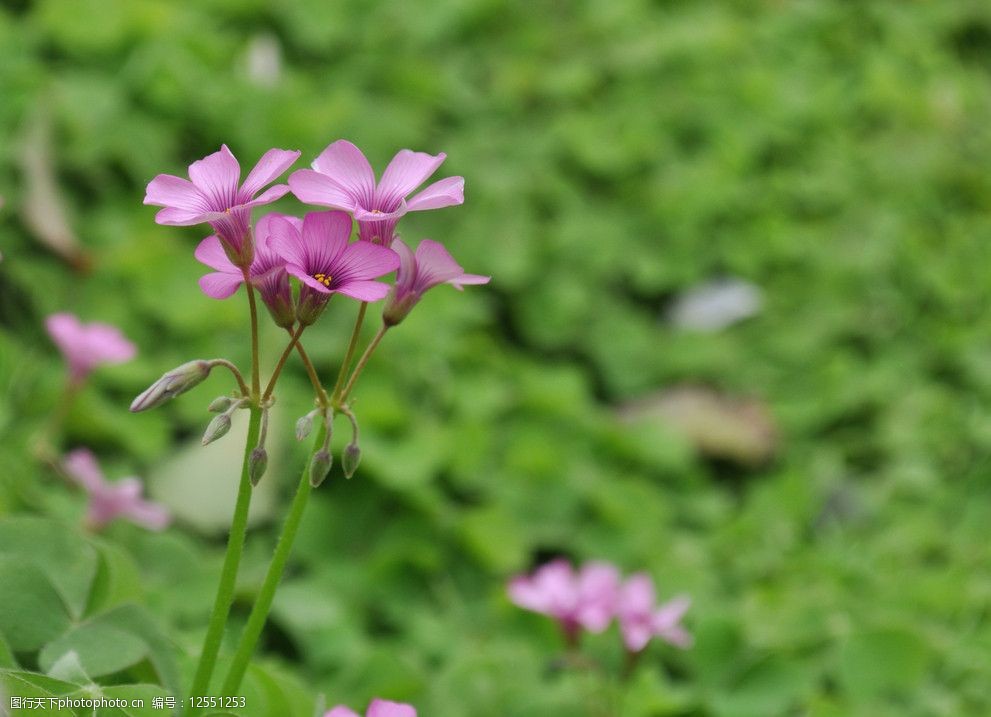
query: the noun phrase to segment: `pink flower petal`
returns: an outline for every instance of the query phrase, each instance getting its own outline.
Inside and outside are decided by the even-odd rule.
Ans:
[[[653,635],[653,633],[649,626],[641,623],[621,623],[621,632],[624,644],[629,652],[639,652],[645,648]]]
[[[352,280],[342,284],[335,289],[336,292],[365,302],[371,302],[378,301],[386,297],[390,290],[390,286],[381,282],[366,280]]]
[[[422,293],[432,287],[463,275],[464,271],[441,244],[433,240],[425,239],[418,246],[415,254],[417,270],[417,276],[414,287],[415,292]]]
[[[397,204],[435,172],[447,156],[443,153],[436,156],[404,149],[398,152],[387,167],[376,190],[375,205],[384,211],[392,211]]]
[[[147,186],[143,204],[178,208],[193,212],[204,212],[208,207],[202,194],[190,181],[172,175],[158,174]]]
[[[287,170],[299,157],[302,152],[277,149],[270,149],[262,156],[243,182],[240,193],[243,197],[251,198],[263,187],[273,181]]]
[[[289,263],[302,267],[307,263],[307,251],[301,235],[301,229],[281,216],[271,218],[267,224],[267,236],[269,247]]]
[[[399,219],[407,213],[407,207],[404,201],[400,201],[395,209],[388,212],[376,210],[367,210],[361,207],[354,208],[354,216],[357,221],[362,222],[385,222]]]
[[[332,293],[332,290],[317,280],[302,267],[295,264],[286,264],[286,272],[297,278],[308,286],[316,290],[321,293],[328,294]]]
[[[189,168],[189,175],[192,182],[206,198],[210,209],[221,212],[236,205],[236,199],[240,174],[239,164],[226,145],[222,145],[221,150],[191,164]]]
[[[450,177],[435,182],[408,200],[407,204],[409,211],[419,211],[433,209],[462,204],[464,200],[464,177]]]
[[[316,171],[307,169],[300,169],[289,176],[288,183],[293,193],[300,202],[349,211],[353,211],[356,206],[354,197],[351,193],[329,177]]]
[[[231,262],[226,253],[220,240],[216,235],[212,235],[203,239],[194,251],[194,257],[199,261],[207,266],[220,272],[231,273],[241,276],[241,271]]]
[[[136,355],[136,347],[114,326],[98,322],[93,322],[84,327],[86,343],[92,360],[96,363],[118,364],[128,361]]]
[[[647,573],[636,573],[627,579],[622,587],[618,609],[621,615],[637,616],[650,613],[654,606],[655,596],[653,581]]]
[[[390,249],[367,242],[357,242],[347,246],[336,263],[335,270],[342,279],[353,280],[364,280],[377,278],[396,270],[400,264],[400,257]]]
[[[579,623],[591,632],[600,632],[606,629],[614,616],[617,606],[621,581],[618,569],[609,563],[593,561],[583,566],[578,577],[579,608],[576,616]]]
[[[458,290],[463,290],[463,286],[468,285],[481,285],[488,284],[491,280],[491,276],[468,274],[464,274],[461,276],[447,281]]]
[[[345,140],[338,140],[327,147],[314,161],[312,166],[318,172],[327,176],[348,193],[356,204],[370,207],[375,193],[375,175],[367,159],[355,145]]]
[[[220,300],[228,298],[235,293],[243,282],[242,275],[223,272],[213,272],[202,276],[198,281],[201,290],[209,297]]]
[[[148,501],[137,499],[123,510],[121,514],[132,522],[153,531],[160,531],[165,529],[171,521],[171,514],[164,506]]]
[[[45,321],[46,328],[50,336],[61,351],[67,356],[79,345],[83,334],[82,323],[74,315],[64,312],[49,315]]]
[[[416,710],[410,705],[383,700],[375,698],[368,708],[366,717],[417,717]]]
[[[196,210],[190,210],[171,207],[167,207],[156,212],[155,221],[158,224],[168,226],[190,226],[208,221],[212,214]]]
[[[405,242],[398,238],[393,240],[390,248],[398,255],[400,262],[397,272],[396,285],[402,290],[408,289],[412,284],[415,279],[416,269],[416,262],[414,253]]]
[[[64,470],[74,481],[90,493],[97,491],[104,485],[105,478],[92,452],[84,447],[72,451],[63,458],[62,465]]]
[[[357,713],[343,705],[339,705],[325,713],[324,717],[361,717]]]
[[[247,201],[240,206],[246,208],[250,208],[271,203],[286,195],[290,191],[290,187],[285,184],[278,184],[270,187],[260,194],[257,198]]]
[[[307,213],[303,219],[302,240],[306,253],[306,262],[301,265],[313,273],[321,272],[335,275],[339,273],[336,263],[347,247],[353,226],[351,217],[343,211],[327,211]]]
[[[687,596],[682,595],[675,598],[660,606],[654,614],[652,618],[652,624],[656,630],[661,630],[677,624],[687,612],[691,605],[691,599]]]

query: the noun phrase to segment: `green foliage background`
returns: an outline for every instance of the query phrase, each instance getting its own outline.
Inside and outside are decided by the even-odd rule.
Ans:
[[[244,299],[216,302],[199,293],[193,249],[203,230],[159,227],[142,201],[144,183],[229,143],[245,169],[269,146],[302,149],[301,167],[337,137],[354,140],[380,169],[400,147],[449,154],[440,174],[467,177],[465,206],[405,218],[404,237],[440,239],[469,271],[493,275],[492,285],[463,294],[439,288],[387,339],[357,392],[365,461],[351,482],[334,473],[312,502],[249,689],[250,714],[310,714],[316,694],[359,707],[375,694],[414,703],[426,717],[615,714],[662,717],[985,715],[991,713],[989,490],[991,363],[988,266],[991,223],[991,7],[982,2],[698,1],[501,2],[482,0],[394,3],[304,0],[44,0],[0,3],[0,416],[0,667],[48,671],[60,645],[90,646],[79,667],[109,684],[170,684],[189,671],[204,629],[223,547],[215,527],[231,510],[216,488],[235,480],[231,460],[199,474],[173,462],[201,432],[209,399],[229,388],[218,378],[154,415],[128,415],[129,400],[161,372],[190,358],[223,355],[247,365]],[[653,645],[622,693],[552,666],[563,647],[550,622],[510,606],[503,591],[507,576],[559,553],[651,572],[664,596],[691,593],[692,651]],[[83,538],[74,527],[83,502],[31,459],[27,447],[58,400],[64,367],[43,331],[43,316],[61,309],[120,325],[142,350],[137,361],[98,372],[69,417],[63,447],[92,446],[111,477],[140,474],[187,519],[161,537],[119,524],[99,538]],[[699,458],[684,439],[658,422],[621,423],[616,406],[680,383],[701,384],[766,400],[780,428],[779,455],[764,467],[747,469]],[[305,376],[294,364],[279,397],[281,445],[249,543],[235,614],[245,619],[305,451],[290,438],[292,421],[310,407]],[[89,259],[89,269],[73,268],[35,241],[23,218],[25,138],[48,121],[61,199]],[[673,295],[724,273],[751,280],[767,294],[761,316],[713,335],[681,332],[662,320]],[[328,378],[335,371],[354,312],[341,300],[306,342]],[[250,77],[246,57],[260,43],[281,52],[281,75],[272,84]],[[70,666],[30,688],[58,695],[79,689]],[[612,632],[589,641],[589,652],[608,666],[621,662]],[[68,583],[59,567],[59,540],[83,553]],[[282,346],[274,328],[267,334],[270,363]],[[23,678],[10,678],[7,690],[28,695]]]

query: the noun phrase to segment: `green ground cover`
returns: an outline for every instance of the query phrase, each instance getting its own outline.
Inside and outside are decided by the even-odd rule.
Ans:
[[[236,478],[237,439],[207,467],[196,445],[209,399],[228,388],[218,379],[156,414],[132,416],[125,407],[150,380],[191,357],[219,355],[247,364],[243,301],[216,302],[199,293],[193,249],[203,230],[159,227],[142,201],[144,184],[159,172],[177,173],[226,141],[246,166],[270,146],[302,149],[304,165],[334,138],[350,138],[380,167],[401,147],[449,154],[443,171],[466,176],[465,206],[404,219],[405,237],[440,239],[469,271],[493,275],[492,285],[464,293],[436,290],[384,344],[358,392],[365,459],[353,481],[334,471],[314,499],[248,689],[249,714],[311,714],[316,694],[358,706],[376,694],[411,702],[427,717],[611,714],[688,717],[985,715],[991,713],[991,494],[988,489],[991,443],[991,281],[991,9],[984,2],[542,2],[327,3],[316,0],[51,0],[0,3],[0,501],[0,669],[50,670],[61,644],[89,645],[83,665],[117,683],[184,684],[205,629],[230,509],[217,487]],[[691,593],[692,650],[654,645],[622,688],[553,666],[563,647],[551,622],[513,607],[505,596],[505,579],[557,553],[652,573],[664,595]],[[118,524],[100,537],[82,539],[73,527],[83,505],[25,449],[58,402],[63,368],[42,327],[45,315],[60,310],[118,324],[141,349],[137,360],[95,375],[68,418],[64,446],[92,446],[111,477],[140,474],[182,520],[163,536]],[[648,411],[623,410],[678,385],[705,386],[765,404],[776,425],[774,458],[756,463],[700,455],[689,439]],[[248,544],[234,615],[243,622],[261,581],[283,508],[305,456],[291,436],[296,407],[308,404],[306,375],[293,364],[279,402],[273,460]],[[714,334],[678,330],[663,318],[674,296],[706,279],[739,276],[761,288],[766,302],[759,316]],[[308,348],[327,375],[342,355],[354,311],[340,306],[309,337]],[[607,666],[622,660],[612,633],[589,640],[588,651]],[[65,667],[30,688],[56,695],[76,689]],[[61,230],[43,184],[50,166],[70,233]],[[99,650],[108,629],[128,648]]]

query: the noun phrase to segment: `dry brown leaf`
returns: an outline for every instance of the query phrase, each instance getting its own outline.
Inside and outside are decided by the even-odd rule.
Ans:
[[[61,191],[58,185],[53,157],[51,120],[47,111],[40,110],[30,119],[23,135],[20,161],[25,187],[22,214],[25,224],[34,237],[43,245],[76,268],[82,270],[88,267],[88,259],[68,219]]]
[[[620,406],[619,413],[621,420],[630,423],[659,420],[676,432],[684,436],[701,454],[751,467],[765,463],[775,455],[778,441],[777,431],[771,415],[765,404],[757,400],[726,395],[708,388],[692,386],[678,386]]]

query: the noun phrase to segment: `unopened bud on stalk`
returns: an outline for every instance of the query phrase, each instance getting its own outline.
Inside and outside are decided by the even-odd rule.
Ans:
[[[305,440],[311,432],[314,422],[314,418],[319,411],[315,409],[302,417],[296,422],[295,431],[296,440],[300,441]]]
[[[345,448],[341,458],[342,469],[346,479],[350,479],[354,474],[360,462],[361,456],[361,450],[359,446],[356,442],[351,442]]]
[[[154,408],[175,397],[191,389],[208,377],[212,367],[210,362],[205,360],[193,360],[167,372],[134,400],[130,407],[130,412],[138,412]]]
[[[318,487],[325,479],[329,473],[332,465],[332,457],[329,451],[324,448],[314,453],[311,460],[309,478],[311,486]]]
[[[226,412],[217,416],[211,421],[203,435],[202,444],[205,446],[222,437],[228,432],[231,427],[231,421],[230,414]]]
[[[208,407],[208,411],[214,413],[220,413],[225,411],[230,408],[234,400],[234,399],[228,396],[220,396],[212,401]]]
[[[267,468],[268,460],[267,451],[262,447],[257,447],[252,450],[249,459],[249,475],[252,486],[257,486],[264,474]]]

